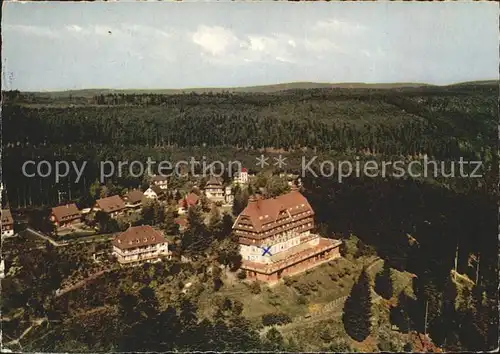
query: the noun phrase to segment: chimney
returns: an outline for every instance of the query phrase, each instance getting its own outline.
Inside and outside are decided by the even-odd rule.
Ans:
[[[256,195],[255,194],[251,194],[253,195],[249,196],[248,203],[249,204],[257,202],[258,199]]]
[[[292,191],[298,191],[299,189],[297,185],[296,181],[292,181],[292,183],[290,189]]]

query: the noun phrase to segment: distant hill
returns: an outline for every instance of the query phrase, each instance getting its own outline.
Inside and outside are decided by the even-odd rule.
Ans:
[[[49,95],[53,97],[70,95],[79,96],[92,96],[102,94],[108,94],[113,93],[117,94],[121,93],[126,94],[139,93],[169,94],[193,93],[219,93],[223,92],[244,93],[269,93],[287,90],[300,89],[337,88],[351,89],[360,88],[387,89],[413,87],[434,86],[423,83],[332,83],[297,82],[272,85],[266,85],[242,87],[218,87],[196,88],[170,89],[89,89],[75,90],[59,91],[29,92],[41,95]]]
[[[66,97],[70,95],[81,97],[90,97],[102,94],[143,94],[147,93],[160,94],[205,93],[220,93],[224,92],[239,93],[270,93],[287,90],[308,89],[334,88],[345,89],[396,89],[407,88],[430,87],[447,87],[473,85],[489,85],[498,84],[499,80],[487,80],[483,81],[473,81],[440,86],[423,83],[406,82],[400,83],[364,83],[360,82],[334,83],[300,82],[285,83],[281,84],[240,87],[218,87],[196,88],[170,89],[90,89],[55,91],[29,92],[38,96],[44,96],[56,98],[59,97]]]

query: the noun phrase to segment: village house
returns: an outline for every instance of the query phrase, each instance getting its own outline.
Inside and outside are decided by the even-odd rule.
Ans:
[[[134,226],[130,227],[125,231],[120,234],[112,241],[113,253],[120,264],[135,264],[145,262],[151,262],[160,261],[163,256],[171,257],[168,247],[168,243],[161,231],[154,229],[152,226],[146,225]]]
[[[156,185],[151,185],[144,193],[144,195],[147,199],[156,200],[162,197],[164,193],[164,190],[160,187]]]
[[[183,217],[179,217],[174,220],[174,221],[179,227],[179,231],[183,231],[187,228],[188,224],[187,218],[185,216]]]
[[[248,172],[246,168],[242,168],[241,171],[236,172],[233,181],[233,183],[239,185],[245,185],[249,183],[249,176]]]
[[[68,204],[59,206],[52,208],[50,217],[50,221],[57,227],[63,227],[71,225],[80,222],[82,215],[75,203]]]
[[[154,175],[151,180],[151,184],[160,188],[161,190],[166,191],[168,188],[168,179],[166,176],[158,175]]]
[[[102,211],[108,214],[112,217],[115,217],[123,213],[126,208],[124,201],[117,195],[106,197],[107,198],[98,199],[95,204],[93,209],[96,211]]]
[[[204,191],[207,198],[209,200],[213,202],[224,202],[225,198],[225,193],[224,188],[220,179],[216,177],[212,176],[211,176],[207,183],[206,183]]]
[[[228,205],[233,205],[234,199],[234,195],[232,194],[232,190],[231,186],[226,186],[225,191],[225,203]]]
[[[1,220],[2,238],[7,237],[12,237],[14,234],[14,221],[11,214],[10,209],[2,209],[1,212]]]
[[[307,199],[299,192],[294,187],[291,192],[274,198],[264,199],[253,196],[249,201],[248,205],[237,218],[232,229],[239,238],[240,250],[242,257],[242,264],[241,269],[246,272],[247,278],[271,282],[277,281],[284,276],[299,273],[327,260],[340,257],[339,249],[341,241],[321,237],[311,232],[314,227],[314,212]]]
[[[135,209],[139,209],[140,208],[142,204],[142,200],[144,196],[144,193],[139,190],[135,189],[128,192],[124,195],[123,199],[127,208]]]
[[[5,265],[4,260],[3,258],[0,262],[0,279],[6,278],[5,277]]]
[[[179,200],[178,205],[179,203],[178,214],[182,215],[186,213],[189,208],[198,204],[200,199],[198,195],[192,192],[191,192],[183,198]]]

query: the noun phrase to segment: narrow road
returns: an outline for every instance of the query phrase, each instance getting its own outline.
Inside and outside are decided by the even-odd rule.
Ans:
[[[59,297],[69,292],[77,289],[83,286],[90,281],[95,279],[107,272],[111,271],[117,268],[113,267],[111,268],[105,269],[91,275],[70,286],[63,289],[59,289],[56,293],[55,298]]]
[[[65,241],[61,242],[56,241],[50,237],[40,232],[30,228],[27,228],[26,231],[39,237],[49,242],[56,247],[63,247],[76,244],[85,244],[101,242],[106,242],[112,240],[115,236],[114,234],[108,235],[96,235],[86,236]]]
[[[51,238],[33,229],[29,228],[27,228],[26,231],[31,233],[49,242],[56,247],[66,246],[64,245],[66,244],[61,244],[55,241]]]
[[[15,345],[19,345],[22,349],[20,342],[21,339],[25,336],[35,327],[41,325],[45,320],[46,322],[47,318],[40,318],[32,321],[32,325],[25,330],[17,339],[10,341],[4,344],[6,346]]]

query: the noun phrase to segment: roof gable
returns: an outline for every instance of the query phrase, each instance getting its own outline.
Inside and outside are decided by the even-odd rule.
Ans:
[[[264,225],[276,222],[281,214],[285,212],[290,216],[307,211],[312,211],[312,208],[305,197],[299,191],[293,191],[275,198],[263,199],[259,199],[249,202],[246,208],[242,211],[237,220],[237,222],[247,219],[249,220],[256,231],[261,231]]]
[[[80,211],[74,203],[70,203],[72,204],[68,204],[59,206],[52,208],[52,214],[53,214],[57,221],[64,221],[69,219],[69,220],[77,218],[81,216],[81,212]]]
[[[149,225],[144,225],[140,226],[133,226],[128,228],[128,229],[117,236],[115,238],[112,242],[113,245],[121,249],[125,249],[132,248],[148,246],[167,242],[166,241],[165,237],[161,231],[155,229]]]
[[[125,204],[121,198],[117,195],[116,195],[105,198],[99,199],[96,202],[97,206],[103,211],[108,213],[112,212],[119,211],[125,208]]]

